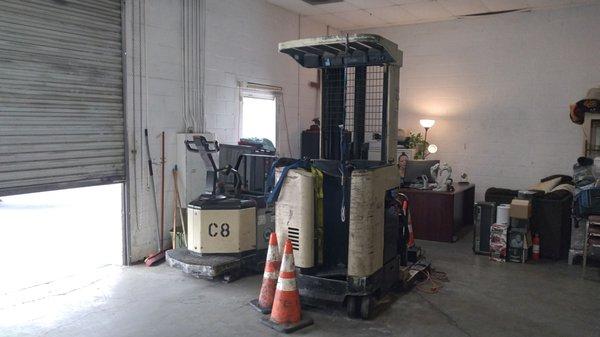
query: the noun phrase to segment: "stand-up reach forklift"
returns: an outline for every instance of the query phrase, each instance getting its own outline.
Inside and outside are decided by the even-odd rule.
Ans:
[[[401,196],[398,192],[400,177],[396,164],[399,70],[402,64],[402,53],[394,43],[377,35],[350,35],[346,36],[330,36],[297,40],[279,43],[279,51],[289,55],[303,67],[318,69],[320,73],[322,103],[321,107],[320,158],[310,162],[314,172],[300,169],[290,169],[284,176],[282,168],[278,168],[278,177],[285,176],[276,204],[276,229],[280,243],[289,237],[293,243],[296,265],[299,269],[297,280],[302,302],[317,305],[334,302],[345,303],[349,316],[367,319],[371,315],[376,300],[409,278],[407,270],[407,237],[406,216],[402,213]],[[380,161],[368,161],[369,140],[380,140]],[[311,197],[316,181],[314,170],[322,174],[322,199]]]

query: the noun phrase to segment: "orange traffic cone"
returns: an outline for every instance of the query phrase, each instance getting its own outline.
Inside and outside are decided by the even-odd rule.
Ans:
[[[256,309],[262,313],[267,314],[271,313],[271,309],[274,301],[276,286],[278,278],[281,261],[278,246],[277,237],[274,231],[270,235],[263,277],[259,298],[251,301],[250,304]]]
[[[313,319],[302,315],[299,293],[296,284],[295,270],[292,245],[291,241],[287,239],[284,246],[284,252],[278,279],[271,315],[262,319],[263,323],[280,332],[289,333],[313,324]]]

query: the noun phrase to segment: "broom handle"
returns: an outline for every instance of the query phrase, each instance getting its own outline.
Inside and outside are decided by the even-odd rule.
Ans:
[[[150,179],[151,192],[153,199],[153,207],[155,215],[156,221],[156,229],[157,241],[161,239],[159,222],[159,218],[156,193],[152,163],[150,151],[149,140],[148,129],[144,129],[145,141],[146,148],[148,159],[148,168]],[[159,253],[161,250],[161,242],[157,242],[157,246]]]
[[[176,204],[179,211],[180,220],[183,234],[183,240],[185,245],[187,246],[187,237],[185,225],[185,222],[181,205],[181,201],[179,192],[178,181],[178,168],[176,164],[173,171],[175,186]]]
[[[177,228],[177,197],[174,193],[173,198],[173,203],[172,226],[172,232],[173,230],[172,237],[172,249],[176,249]],[[176,181],[173,182],[176,183]]]
[[[164,130],[161,134],[161,217],[160,221],[161,229],[160,243],[161,247],[161,252],[163,249],[164,227],[164,213],[165,209],[164,208],[165,186],[164,170],[165,164],[165,133]]]

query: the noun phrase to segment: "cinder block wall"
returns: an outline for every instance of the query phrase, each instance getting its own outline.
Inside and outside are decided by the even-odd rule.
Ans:
[[[157,250],[157,244],[153,198],[150,192],[150,179],[147,166],[147,157],[144,142],[144,128],[149,129],[151,153],[154,164],[154,176],[157,198],[160,204],[160,132],[165,131],[165,245],[169,246],[169,231],[171,227],[172,202],[174,189],[171,174],[176,158],[175,134],[184,130],[183,113],[183,77],[182,4],[181,0],[135,0],[126,2],[125,36],[127,78],[126,115],[128,125],[130,209],[129,217],[131,250],[129,254],[132,262],[138,261]]]
[[[316,116],[314,98],[316,91],[308,86],[309,81],[316,81],[316,71],[300,71],[295,62],[288,56],[278,52],[278,43],[306,36],[327,34],[327,29],[325,25],[303,19],[298,15],[260,0],[246,1],[222,0],[207,0],[206,42],[205,127],[207,131],[214,132],[219,140],[224,143],[237,143],[240,133],[240,107],[238,81],[245,81],[282,87],[290,143],[288,147],[283,120],[279,120],[278,147],[282,155],[298,157],[300,153],[300,132],[308,126],[311,119]],[[299,106],[298,96],[302,98]]]
[[[600,59],[598,51],[600,47],[600,6],[594,5],[555,10],[508,14],[435,23],[372,29],[367,32],[380,34],[396,42],[405,55],[400,78],[400,108],[399,127],[422,132],[418,120],[425,117],[436,119],[437,123],[430,131],[429,140],[439,146],[438,158],[451,164],[455,180],[462,172],[466,172],[477,186],[477,199],[483,199],[483,193],[488,187],[525,188],[537,182],[541,177],[558,173],[571,174],[571,168],[577,157],[582,154],[583,134],[581,128],[570,122],[568,114],[569,104],[582,98],[590,87],[600,85]]]

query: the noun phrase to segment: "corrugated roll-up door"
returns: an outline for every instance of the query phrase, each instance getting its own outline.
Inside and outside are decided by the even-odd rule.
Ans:
[[[0,195],[7,195],[124,181],[124,135],[121,0],[0,0]]]

